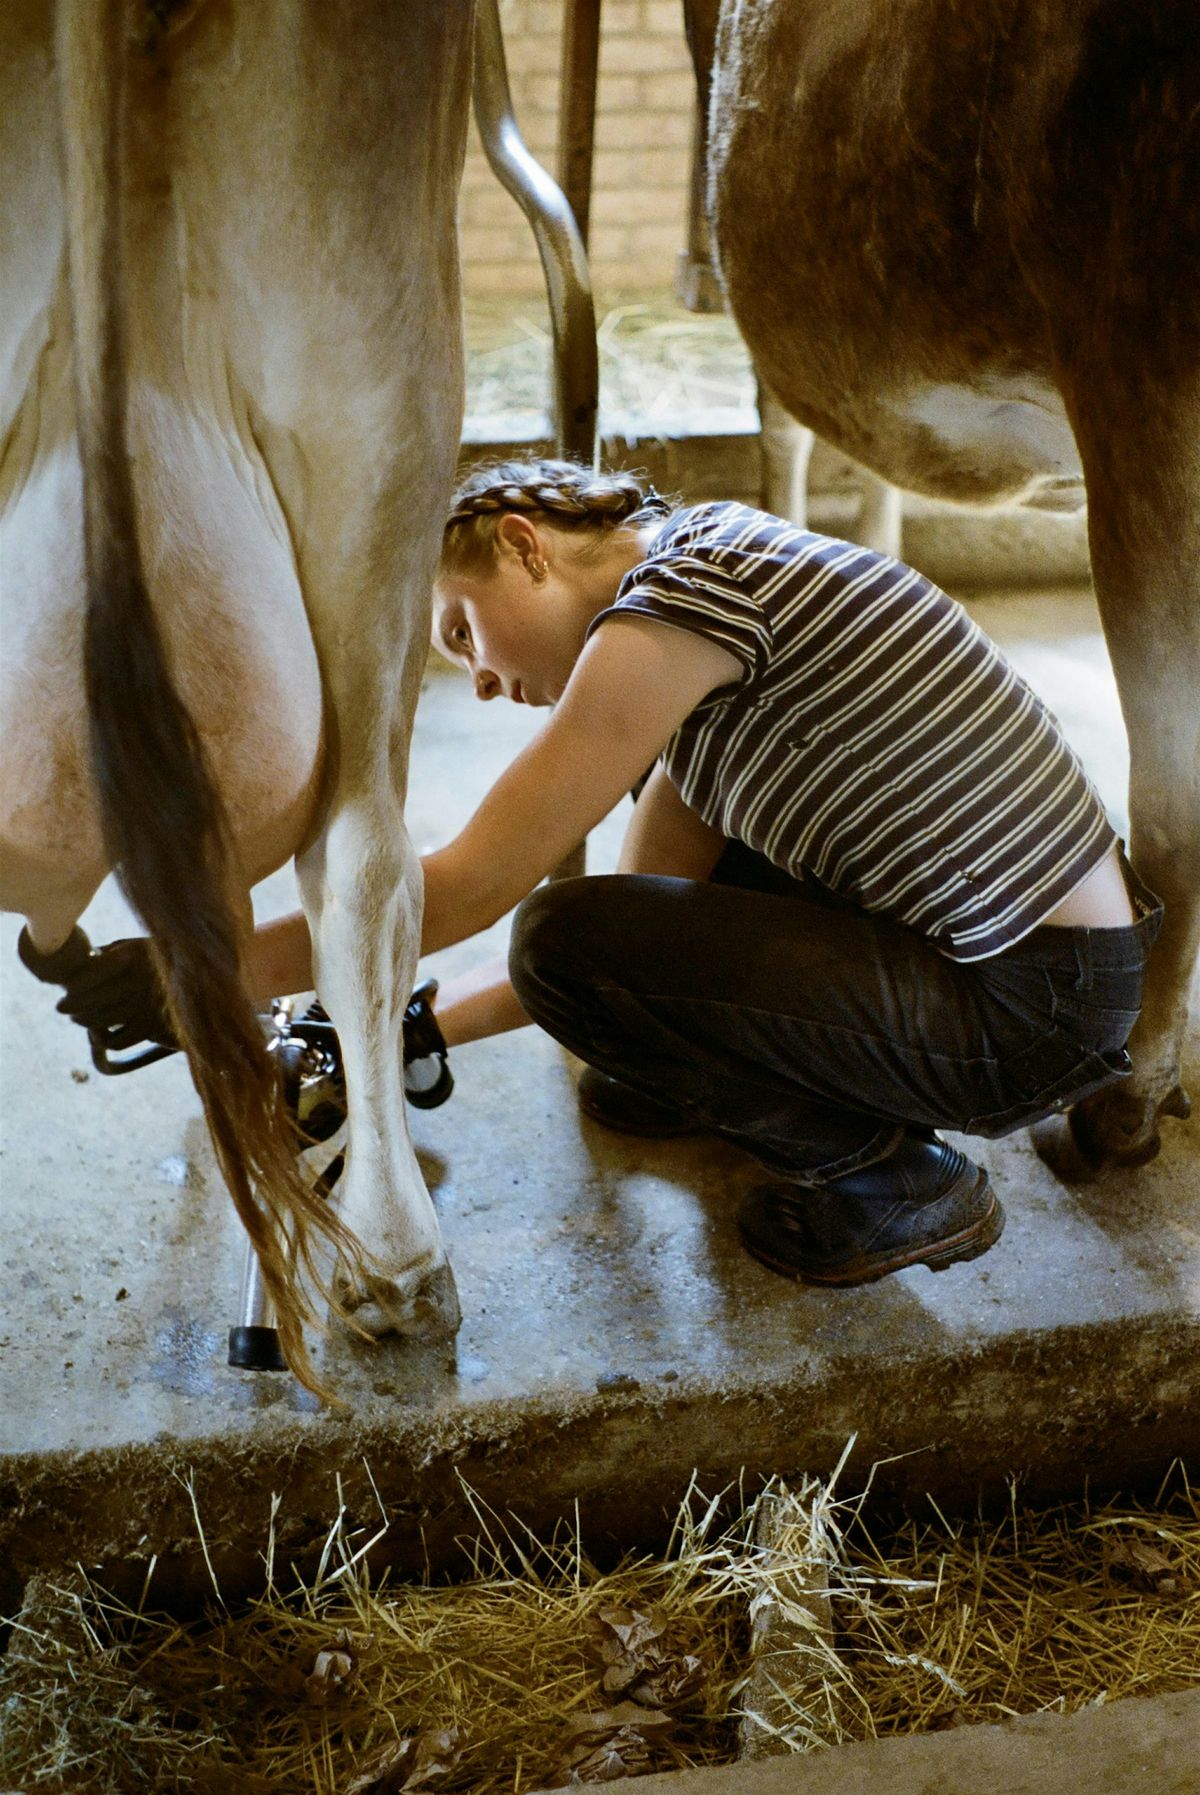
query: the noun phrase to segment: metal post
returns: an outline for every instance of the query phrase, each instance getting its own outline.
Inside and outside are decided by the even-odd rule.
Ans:
[[[564,17],[560,83],[558,154],[558,179],[570,204],[585,250],[589,239],[597,81],[599,56],[601,0],[567,0]]]
[[[554,414],[557,451],[594,466],[597,458],[598,368],[594,309],[589,272],[581,236],[565,194],[526,147],[514,117],[497,0],[478,0],[473,83],[474,111],[483,146],[493,172],[522,208],[531,225],[546,279],[554,342]]]

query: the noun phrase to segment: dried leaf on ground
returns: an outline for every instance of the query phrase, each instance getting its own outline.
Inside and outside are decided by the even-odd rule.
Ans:
[[[426,1729],[387,1748],[346,1788],[345,1795],[416,1795],[420,1792],[434,1789],[456,1769],[463,1755],[460,1730],[456,1728]]]
[[[305,1696],[310,1705],[323,1707],[345,1693],[357,1674],[357,1655],[354,1649],[350,1633],[342,1628],[331,1646],[323,1648],[317,1652],[304,1683]]]
[[[611,1709],[574,1715],[568,1721],[568,1738],[557,1779],[563,1783],[597,1783],[613,1781],[626,1776],[642,1774],[656,1767],[656,1749],[671,1736],[675,1723],[669,1715],[626,1701]]]
[[[610,1664],[625,1656],[634,1656],[654,1649],[662,1638],[668,1624],[668,1618],[662,1606],[652,1605],[646,1609],[609,1605],[599,1609],[595,1617],[595,1628],[599,1638],[599,1648],[602,1661]]]
[[[611,1606],[600,1609],[592,1621],[600,1660],[606,1666],[601,1684],[606,1694],[624,1694],[636,1701],[655,1708],[676,1707],[695,1695],[704,1681],[704,1666],[698,1657],[670,1651],[663,1638],[670,1619],[662,1607],[655,1605],[645,1609]]]
[[[1179,1590],[1179,1581],[1176,1566],[1160,1551],[1139,1541],[1106,1542],[1104,1559],[1105,1573],[1110,1581],[1127,1583],[1136,1588],[1158,1594],[1172,1594]]]

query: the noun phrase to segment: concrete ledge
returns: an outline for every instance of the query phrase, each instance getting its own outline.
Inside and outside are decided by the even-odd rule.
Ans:
[[[1075,1494],[1083,1481],[1127,1488],[1156,1481],[1174,1457],[1200,1463],[1200,1413],[1193,1401],[1200,1327],[1149,1316],[1141,1321],[1003,1335],[958,1351],[889,1330],[888,1352],[839,1351],[829,1340],[789,1369],[730,1364],[722,1378],[569,1390],[502,1402],[472,1401],[450,1392],[442,1363],[407,1351],[404,1379],[384,1400],[372,1399],[354,1366],[368,1350],[345,1345],[355,1415],[316,1414],[304,1394],[275,1386],[265,1411],[248,1374],[231,1374],[231,1395],[249,1399],[239,1413],[226,1413],[225,1428],[78,1451],[12,1454],[0,1466],[0,1553],[18,1577],[78,1560],[120,1591],[139,1584],[147,1558],[161,1555],[155,1583],[163,1597],[188,1600],[208,1587],[183,1478],[192,1476],[209,1554],[223,1586],[234,1594],[256,1586],[272,1493],[283,1495],[276,1533],[283,1558],[302,1562],[321,1547],[337,1505],[338,1476],[351,1523],[375,1525],[377,1485],[392,1516],[385,1557],[409,1575],[459,1562],[456,1539],[474,1531],[460,1476],[496,1510],[513,1512],[544,1534],[582,1498],[582,1520],[587,1540],[657,1543],[696,1466],[708,1491],[806,1468],[826,1475],[854,1432],[858,1441],[844,1480],[848,1490],[882,1459],[873,1487],[878,1497],[918,1506],[928,1490],[949,1507],[969,1505],[980,1491],[998,1501],[1015,1473],[1030,1496]]]
[[[1157,1698],[1132,1699],[1062,1717],[1046,1714],[1023,1718],[1005,1725],[972,1727],[940,1733],[884,1739],[806,1755],[700,1771],[642,1777],[637,1780],[637,1795],[1195,1795],[1200,1786],[1200,1688]]]

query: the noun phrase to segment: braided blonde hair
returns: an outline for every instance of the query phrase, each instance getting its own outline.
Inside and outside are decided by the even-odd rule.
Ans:
[[[442,572],[473,573],[485,570],[495,559],[495,528],[502,515],[514,512],[533,517],[554,528],[579,534],[582,554],[598,545],[600,537],[668,516],[675,507],[655,491],[642,476],[629,472],[595,473],[580,463],[548,458],[525,461],[497,460],[474,467],[455,491],[444,530],[440,568]]]

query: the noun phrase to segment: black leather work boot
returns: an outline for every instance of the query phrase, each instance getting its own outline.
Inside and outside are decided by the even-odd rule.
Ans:
[[[742,1203],[737,1219],[743,1243],[758,1260],[773,1270],[811,1284],[847,1286],[871,1282],[909,1265],[922,1264],[935,1271],[978,1257],[996,1243],[1004,1228],[1004,1213],[984,1170],[947,1142],[908,1135],[888,1158],[819,1186],[780,1182],[753,1189]]]
[[[615,1131],[647,1138],[669,1138],[702,1132],[701,1126],[682,1109],[649,1096],[591,1066],[585,1066],[578,1083],[578,1100],[581,1108],[590,1118]]]

